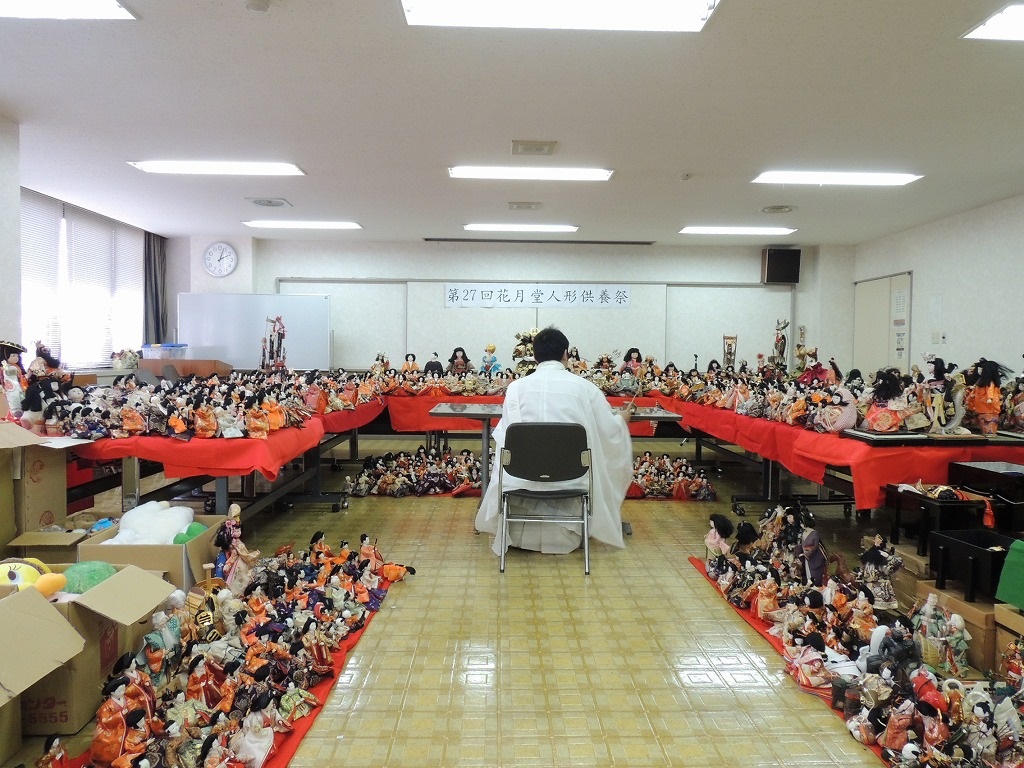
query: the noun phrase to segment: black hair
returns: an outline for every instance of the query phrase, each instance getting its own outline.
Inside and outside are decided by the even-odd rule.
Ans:
[[[251,677],[257,682],[265,681],[269,677],[271,670],[271,665],[264,665],[251,672]]]
[[[145,717],[146,713],[144,709],[138,708],[129,711],[125,716],[125,724],[130,728],[139,724]]]
[[[127,686],[130,682],[129,677],[122,675],[111,678],[100,691],[104,697],[108,697],[114,693],[120,686]]]
[[[268,692],[263,692],[257,696],[257,697],[252,703],[250,707],[250,712],[256,712],[261,711],[266,708],[272,703],[273,699],[272,695]],[[269,666],[265,667],[269,669]]]
[[[134,657],[132,653],[129,652],[122,655],[116,660],[112,671],[114,675],[119,675],[129,668],[132,662]]]
[[[218,734],[210,734],[203,741],[199,757],[199,764],[205,764],[207,758],[213,746],[218,740]]]
[[[804,639],[804,645],[812,648],[816,650],[820,653],[825,653],[825,643],[822,635],[818,632],[810,632]]]
[[[718,513],[712,513],[709,517],[710,522],[713,524],[718,534],[723,538],[727,538],[732,535],[735,529],[733,523],[723,515]]]
[[[548,326],[536,334],[533,339],[534,358],[538,363],[555,360],[559,361],[567,354],[569,346],[568,339],[564,333],[553,326]]]
[[[753,524],[747,521],[742,521],[737,525],[736,538],[738,544],[743,545],[753,544],[759,537],[758,531]]]

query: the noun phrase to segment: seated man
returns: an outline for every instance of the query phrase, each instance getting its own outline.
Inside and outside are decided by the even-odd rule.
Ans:
[[[505,395],[501,420],[494,431],[495,457],[491,477],[476,519],[476,530],[497,534],[500,521],[500,500],[497,480],[505,432],[509,424],[521,422],[567,422],[583,424],[592,452],[593,491],[590,537],[619,548],[624,547],[620,508],[632,476],[632,448],[627,423],[631,414],[629,409],[614,411],[598,387],[566,369],[569,345],[567,337],[553,326],[538,332],[533,341],[534,355],[538,365],[533,373],[510,384]],[[568,553],[582,544],[581,525],[567,524],[512,522],[505,542],[510,546],[550,553]],[[528,501],[513,499],[511,504],[579,504],[577,499],[553,501]],[[504,482],[505,489],[522,487],[526,484],[506,474]],[[569,486],[585,488],[588,480],[584,477]],[[495,536],[493,550],[499,554],[499,537]]]

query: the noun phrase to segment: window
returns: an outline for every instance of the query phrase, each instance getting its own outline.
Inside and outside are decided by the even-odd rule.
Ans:
[[[112,352],[127,348],[139,349],[143,339],[144,306],[144,231],[23,188],[21,202],[22,270],[22,343],[32,352],[36,341],[41,339],[68,368],[109,366]]]

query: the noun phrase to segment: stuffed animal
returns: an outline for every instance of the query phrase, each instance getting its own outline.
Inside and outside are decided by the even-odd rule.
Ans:
[[[63,574],[52,573],[49,567],[36,558],[8,558],[0,561],[0,584],[15,586],[19,591],[30,588],[35,588],[45,596],[49,597],[64,587],[67,581]]]

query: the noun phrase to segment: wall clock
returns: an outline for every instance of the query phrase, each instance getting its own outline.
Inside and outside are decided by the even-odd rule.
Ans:
[[[224,242],[216,242],[207,247],[203,256],[204,267],[209,274],[216,277],[224,277],[232,273],[238,265],[238,254],[232,246]]]

